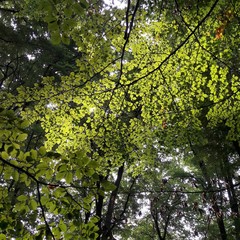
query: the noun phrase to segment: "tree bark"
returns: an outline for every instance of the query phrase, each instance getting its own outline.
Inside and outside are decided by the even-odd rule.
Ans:
[[[98,194],[98,196],[96,200],[96,216],[100,217],[99,218],[99,220],[97,224],[97,225],[99,229],[98,232],[98,236],[97,240],[100,240],[101,239],[102,229],[102,215],[103,203],[104,197],[100,194]],[[101,176],[100,175],[100,179],[97,183],[97,188],[99,191],[101,186],[100,184],[101,180],[105,179]]]
[[[207,183],[206,192],[209,192],[210,199],[212,200],[212,207],[215,213],[217,220],[218,227],[220,232],[221,240],[227,240],[227,235],[225,226],[223,218],[223,215],[220,210],[219,206],[218,206],[216,197],[214,192],[212,192],[213,187],[212,186],[211,180],[209,176],[207,168],[204,161],[202,160],[199,161],[199,166],[205,179]],[[193,146],[190,140],[189,139],[190,146],[192,151],[195,156],[197,156],[197,154],[196,150]]]
[[[115,204],[116,199],[118,192],[119,187],[121,182],[124,169],[124,164],[118,169],[118,173],[117,178],[115,182],[116,189],[113,191],[112,191],[109,202],[108,207],[104,224],[103,231],[102,240],[106,240],[113,239],[112,232],[112,221]]]

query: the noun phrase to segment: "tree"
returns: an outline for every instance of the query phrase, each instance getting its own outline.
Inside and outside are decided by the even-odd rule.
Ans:
[[[152,220],[151,236],[160,239],[183,239],[191,235],[192,240],[195,234],[207,238],[218,234],[221,239],[239,238],[238,179],[235,175],[239,168],[239,129],[238,125],[239,73],[236,61],[238,57],[238,17],[239,3],[232,1],[205,1],[191,5],[189,1],[156,1],[155,5],[147,1],[127,1],[125,9],[108,6],[102,2],[90,4],[85,1],[32,1],[3,1],[1,11],[5,12],[2,28],[8,33],[3,40],[5,48],[17,47],[23,58],[15,58],[13,52],[3,61],[1,98],[2,102],[1,129],[2,204],[7,205],[5,216],[12,210],[13,214],[1,219],[2,238],[21,236],[54,239],[114,239],[115,234],[127,237],[128,219],[139,224],[132,236],[142,230],[142,226]],[[141,198],[150,204],[148,211],[138,222],[135,217],[141,206],[137,201]],[[43,138],[35,144],[30,131],[40,124]],[[32,54],[37,61],[36,66],[44,66],[44,72],[33,64],[32,70],[38,81],[27,73]],[[189,231],[179,226],[183,223],[194,226],[195,231]],[[13,22],[27,33],[15,30]],[[151,4],[153,10],[150,16],[148,8]],[[10,42],[14,35],[20,40]],[[23,36],[30,41],[26,46]],[[35,21],[41,21],[42,27],[37,25]],[[24,80],[19,82],[18,75]],[[46,59],[50,52],[52,57]]]

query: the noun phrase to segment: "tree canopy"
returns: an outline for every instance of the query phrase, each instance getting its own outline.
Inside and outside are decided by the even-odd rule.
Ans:
[[[236,0],[194,1],[166,0],[101,1],[73,0],[5,0],[0,2],[0,52],[1,56],[0,89],[0,210],[0,239],[138,239],[141,234],[141,239],[222,239],[240,239],[239,191],[240,123],[239,115],[240,107],[239,22],[240,2]]]

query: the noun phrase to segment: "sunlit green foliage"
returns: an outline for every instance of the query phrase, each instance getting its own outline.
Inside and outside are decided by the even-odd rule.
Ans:
[[[17,4],[6,1],[4,7],[16,7],[16,18],[23,19],[25,15],[31,20],[40,21],[47,25],[50,36],[45,39],[55,44],[72,44],[79,53],[78,58],[67,71],[55,71],[54,74],[38,75],[40,79],[32,84],[19,84],[14,92],[8,91],[4,87],[0,93],[2,108],[11,110],[1,110],[0,122],[2,183],[1,192],[2,205],[6,214],[1,218],[2,234],[8,237],[26,236],[29,240],[34,235],[39,239],[45,238],[61,239],[108,239],[113,233],[112,228],[119,224],[113,221],[115,211],[121,223],[124,213],[131,219],[134,214],[126,213],[128,204],[139,208],[136,198],[130,203],[130,195],[125,205],[117,193],[132,190],[128,183],[129,179],[137,179],[135,184],[143,191],[152,193],[141,197],[152,204],[149,211],[140,221],[131,237],[142,232],[151,218],[153,229],[152,237],[163,239],[174,239],[186,236],[205,236],[208,229],[202,230],[202,226],[209,224],[209,229],[219,228],[221,237],[225,239],[223,224],[223,211],[226,216],[226,228],[229,233],[239,235],[237,228],[239,221],[230,218],[228,211],[236,213],[231,201],[237,201],[235,187],[221,189],[221,184],[239,184],[234,176],[238,172],[237,149],[233,149],[233,142],[238,145],[239,137],[239,81],[238,46],[240,42],[238,34],[239,3],[232,1],[211,1],[190,5],[189,1],[170,1],[169,5],[165,2],[160,12],[159,5],[151,16],[147,9],[147,4],[140,1],[127,5],[125,9],[104,6],[102,2],[92,3],[85,1],[64,0],[60,1],[21,1]],[[30,148],[31,138],[28,133],[34,128],[34,124],[41,125],[41,131],[44,135],[43,146],[39,144]],[[228,189],[229,203],[219,204],[218,199],[224,199],[221,193]],[[186,229],[179,226],[183,223],[195,226],[196,230],[189,233]],[[123,214],[115,208],[118,201],[124,209]],[[221,158],[217,153],[227,149],[227,153]],[[67,46],[61,45],[56,50],[65,51]],[[64,60],[57,69],[65,69]],[[115,233],[122,234],[120,224]],[[233,221],[235,230],[229,228]],[[226,166],[230,167],[229,171],[223,170]],[[122,236],[126,237],[127,227]],[[159,189],[156,184],[162,181]],[[149,239],[145,231],[145,239]],[[161,234],[156,231],[161,228]],[[176,234],[173,229],[179,229]]]

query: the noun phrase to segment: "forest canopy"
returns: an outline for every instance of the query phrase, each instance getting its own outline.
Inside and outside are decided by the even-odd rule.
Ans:
[[[2,0],[0,4],[0,198],[0,239],[95,239],[99,240],[130,239],[159,240],[182,239],[214,239],[229,240],[240,239],[240,217],[239,213],[240,195],[240,144],[240,80],[239,48],[240,42],[240,2],[236,0],[195,1],[185,0],[124,0],[120,1],[56,0]]]

